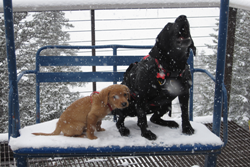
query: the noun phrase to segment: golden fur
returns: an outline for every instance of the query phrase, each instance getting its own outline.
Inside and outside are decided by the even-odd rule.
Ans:
[[[129,106],[128,100],[130,96],[128,87],[124,85],[112,85],[106,88],[105,88],[98,94],[94,94],[91,96],[84,97],[74,102],[63,112],[58,121],[54,132],[48,134],[46,133],[32,133],[35,135],[43,135],[47,136],[54,135],[58,135],[63,131],[64,136],[85,137],[83,133],[86,130],[87,138],[92,139],[98,139],[94,134],[94,130],[101,131],[105,131],[105,129],[101,128],[102,119],[111,112],[108,103],[113,110],[117,108],[121,109]]]

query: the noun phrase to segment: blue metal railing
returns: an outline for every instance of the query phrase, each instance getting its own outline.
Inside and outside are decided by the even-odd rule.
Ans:
[[[223,137],[224,147],[225,147],[228,141],[228,124],[227,120],[228,116],[227,101],[227,92],[224,83],[221,83],[222,91],[222,98],[220,103],[223,104],[223,110],[222,108],[223,116]],[[211,73],[204,69],[196,68],[194,68],[193,61],[193,54],[194,53],[190,52],[190,56],[189,57],[188,62],[190,66],[190,70],[192,75],[192,84],[194,81],[194,73],[199,72],[204,73],[211,79],[216,83],[216,79],[215,78]],[[189,112],[189,118],[192,122],[193,120],[193,83],[190,89],[190,95]],[[220,122],[219,124],[213,125],[217,130],[217,128],[220,129]],[[217,136],[220,136],[220,132],[219,134],[217,134],[213,131]],[[221,118],[216,118],[217,120]],[[220,111],[221,113],[221,110]]]
[[[145,46],[123,45],[100,45],[98,46],[45,46],[39,49],[36,54],[36,70],[34,71],[37,75],[39,72],[39,68],[41,65],[41,60],[42,58],[46,59],[50,59],[50,63],[56,63],[56,65],[63,65],[57,60],[62,59],[69,59],[62,62],[68,65],[75,65],[81,66],[85,65],[89,66],[94,65],[103,65],[103,63],[104,62],[99,61],[102,60],[107,59],[112,62],[108,62],[104,63],[105,65],[113,64],[113,74],[109,73],[104,73],[108,74],[107,78],[101,80],[104,81],[112,82],[116,85],[117,81],[121,81],[122,76],[121,74],[119,78],[116,74],[117,70],[117,65],[128,65],[133,62],[136,61],[140,61],[140,59],[144,56],[123,56],[123,59],[119,56],[119,58],[117,58],[117,49],[120,48],[141,49],[149,49],[153,47],[151,46]],[[69,56],[55,56],[54,60],[52,56],[40,56],[40,54],[43,50],[48,49],[99,49],[103,49],[106,48],[112,48],[113,50],[113,56],[93,56],[75,56],[77,57]],[[40,124],[40,81],[37,76],[36,93],[36,122]],[[82,75],[82,73],[69,73],[69,74],[78,76]],[[77,81],[84,81],[82,77],[77,77],[80,79]],[[125,61],[125,59],[131,60],[129,61]],[[89,60],[87,61],[81,61],[79,60]],[[100,76],[97,78],[99,79],[102,77]],[[67,64],[67,62],[70,62],[70,64]],[[105,74],[103,73],[99,75],[103,75]],[[97,72],[94,74],[98,74]],[[67,73],[64,77],[66,77]],[[51,75],[52,73],[48,74]],[[77,59],[77,61],[74,60]],[[90,77],[93,78],[93,76]]]
[[[104,61],[103,56],[99,56],[94,57],[90,56],[39,56],[42,50],[55,48],[58,49],[96,49],[113,48],[113,56],[105,56],[105,59],[112,60],[120,63],[115,63],[109,62],[110,65],[113,65],[113,74],[114,76],[117,69],[117,65],[128,65],[134,61],[138,61],[145,56],[121,56],[117,57],[117,48],[144,49],[149,49],[153,46],[145,46],[123,45],[101,45],[99,46],[46,46],[41,48],[37,51],[36,58],[37,59],[36,64],[36,70],[30,70],[21,72],[17,78],[18,82],[24,74],[38,74],[41,64],[45,66],[50,64],[59,66],[63,64],[59,60],[68,65],[96,65],[92,58],[97,58],[99,64],[100,66],[100,59]],[[223,137],[224,144],[226,145],[227,141],[227,96],[226,90],[224,84],[222,84],[223,90],[223,104],[224,102],[223,109],[223,124],[224,128]],[[194,72],[201,72],[207,74],[214,82],[216,81],[214,76],[210,74],[207,70],[196,68],[194,68],[193,61],[193,53],[191,49],[188,61],[190,66],[190,70],[192,74],[192,82],[193,82]],[[36,122],[40,124],[40,80],[37,79],[36,90],[36,109],[37,107],[36,114]],[[189,117],[192,122],[193,119],[193,83],[190,90]],[[114,77],[114,80],[105,79],[108,81],[113,81],[115,85],[116,81],[121,81],[121,77]],[[128,61],[118,61],[121,59],[126,59],[126,57],[129,57],[130,62]],[[114,56],[119,59],[109,59]],[[82,59],[86,60],[86,62],[78,61]],[[72,62],[73,59],[74,61],[77,57],[77,62]],[[93,62],[89,62],[90,58],[91,58]],[[41,63],[41,61],[45,61],[46,63]],[[54,73],[48,73],[49,76]],[[47,63],[46,60],[50,60]],[[216,128],[221,128],[217,126]]]
[[[5,24],[6,44],[6,49],[8,62],[9,82],[10,93],[9,94],[9,102],[13,104],[9,104],[10,109],[9,112],[9,120],[11,121],[9,129],[12,133],[10,134],[14,137],[18,137],[20,135],[19,132],[20,127],[19,108],[18,91],[17,80],[16,59],[15,51],[14,32],[12,9],[12,1],[5,0],[3,1],[4,9]]]

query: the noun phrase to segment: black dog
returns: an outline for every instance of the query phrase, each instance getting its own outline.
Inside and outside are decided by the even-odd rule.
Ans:
[[[148,56],[145,57],[138,63],[131,64],[124,74],[124,79],[122,83],[129,87],[131,91],[132,98],[131,98],[129,107],[121,110],[115,110],[112,112],[118,116],[118,120],[116,125],[119,131],[122,136],[129,136],[129,129],[124,126],[124,121],[127,116],[138,116],[138,126],[140,127],[142,136],[150,140],[154,140],[158,137],[148,129],[147,131],[147,123],[146,114],[153,113],[150,121],[159,125],[177,128],[179,125],[174,121],[166,121],[160,118],[166,113],[168,112],[171,117],[171,102],[178,96],[182,112],[182,132],[190,135],[194,133],[194,130],[189,122],[188,113],[189,88],[191,84],[191,75],[187,61],[190,49],[192,49],[195,55],[196,49],[190,34],[189,24],[186,16],[182,15],[175,20],[175,23],[169,23],[165,26],[156,39],[156,43],[150,52]]]

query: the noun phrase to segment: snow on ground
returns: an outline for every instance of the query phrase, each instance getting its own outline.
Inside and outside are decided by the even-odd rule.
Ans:
[[[0,142],[8,141],[8,133],[1,133],[0,136]]]
[[[122,147],[127,146],[157,146],[155,145],[170,147],[174,145],[187,144],[193,145],[195,144],[201,144],[222,145],[223,143],[220,138],[213,134],[206,126],[201,123],[196,123],[203,121],[207,122],[211,122],[211,117],[203,117],[202,121],[197,118],[197,122],[190,122],[195,130],[195,134],[190,136],[182,133],[182,129],[180,128],[173,129],[156,125],[148,121],[149,129],[153,132],[159,137],[154,141],[150,141],[142,137],[139,127],[137,125],[137,118],[130,118],[126,118],[125,125],[129,128],[131,133],[129,137],[122,137],[119,133],[113,121],[104,120],[102,126],[107,131],[101,132],[95,132],[95,135],[99,138],[95,140],[90,140],[86,138],[66,137],[62,135],[54,136],[36,136],[31,134],[34,132],[40,132],[51,133],[55,128],[58,118],[47,122],[25,127],[26,128],[21,129],[20,132],[21,136],[17,138],[11,138],[9,143],[14,151],[15,150],[21,148],[30,148],[53,147],[57,147],[62,148],[73,147],[75,148],[80,147],[84,147],[86,148],[90,146],[99,147],[112,146],[118,146]],[[181,126],[181,119],[174,118],[177,121]]]

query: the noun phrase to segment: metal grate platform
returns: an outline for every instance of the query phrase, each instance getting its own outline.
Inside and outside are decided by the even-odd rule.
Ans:
[[[52,166],[65,167],[67,166],[72,167],[117,167],[121,166],[136,167],[181,167],[185,166],[190,167],[194,165],[197,165],[201,167],[204,166],[205,155],[191,155],[183,156],[177,155],[175,156],[160,156],[126,157],[110,157],[86,158],[82,157],[72,158],[61,158],[33,159],[29,159],[28,163],[30,167],[40,167],[44,166],[48,167]],[[228,121],[228,127],[229,125],[228,132],[229,138],[228,143],[226,147],[218,157],[217,166],[222,167],[226,166],[229,167],[233,167],[237,166],[242,167],[250,166],[250,147],[249,143],[250,139],[250,133],[232,121]],[[13,166],[15,162],[13,158],[13,154],[6,142],[1,144],[1,159],[0,166],[2,167]],[[206,125],[210,130],[212,126],[210,123]]]

